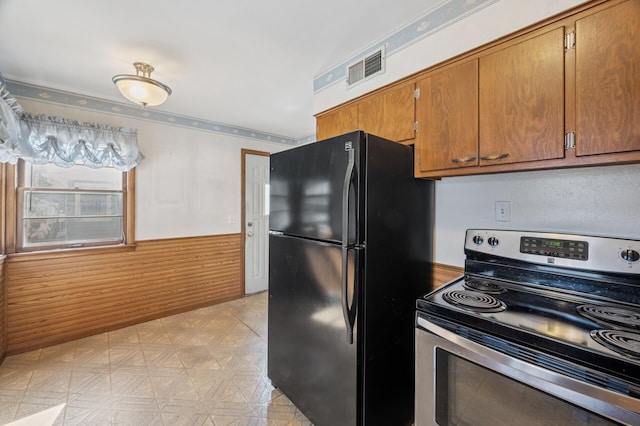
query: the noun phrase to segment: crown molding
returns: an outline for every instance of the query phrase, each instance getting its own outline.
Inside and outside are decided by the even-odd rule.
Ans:
[[[122,116],[136,119],[218,133],[262,141],[294,146],[314,141],[316,135],[310,135],[299,139],[295,139],[250,129],[243,128],[217,122],[211,121],[134,106],[127,104],[73,93],[12,80],[6,80],[7,89],[16,97],[66,106]]]

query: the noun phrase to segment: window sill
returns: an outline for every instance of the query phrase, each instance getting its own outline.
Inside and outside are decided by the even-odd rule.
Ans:
[[[100,255],[134,251],[136,247],[135,243],[126,245],[93,247],[66,249],[58,249],[42,251],[17,253],[8,254],[6,261],[11,262],[34,261],[38,260],[57,259],[65,257],[76,257]]]

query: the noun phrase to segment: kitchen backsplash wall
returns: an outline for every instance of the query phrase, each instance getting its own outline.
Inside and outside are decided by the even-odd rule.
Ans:
[[[640,165],[629,165],[486,175],[445,178],[436,183],[436,210],[435,261],[441,263],[463,267],[464,259],[463,247],[465,229],[470,228],[507,229],[557,231],[640,239]],[[496,221],[495,201],[509,201],[510,222]]]

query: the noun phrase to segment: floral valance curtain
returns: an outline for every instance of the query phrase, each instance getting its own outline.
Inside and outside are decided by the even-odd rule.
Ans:
[[[64,167],[70,167],[76,164],[83,164],[92,168],[113,167],[121,171],[127,171],[138,165],[144,157],[138,149],[137,140],[137,130],[129,128],[118,128],[96,123],[86,123],[55,117],[22,113],[22,108],[5,86],[5,81],[0,73],[0,163],[16,164],[19,159],[38,164],[52,163]]]
[[[112,167],[122,171],[127,171],[138,165],[144,157],[138,149],[137,140],[137,130],[130,128],[116,128],[106,125],[95,123],[85,123],[61,118],[42,115],[22,114],[20,121],[20,141],[16,147],[15,153],[19,158],[36,164],[53,163],[62,167],[69,167],[79,163],[93,168]]]
[[[6,162],[4,154],[4,146],[14,146],[17,142],[19,131],[19,115],[22,111],[21,107],[13,96],[9,92],[5,86],[4,80],[0,74],[0,162]]]

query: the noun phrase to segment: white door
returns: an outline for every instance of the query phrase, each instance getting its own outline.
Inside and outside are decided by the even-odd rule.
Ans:
[[[245,159],[245,268],[245,293],[248,294],[266,290],[268,286],[268,249],[269,203],[269,156],[246,154]]]

